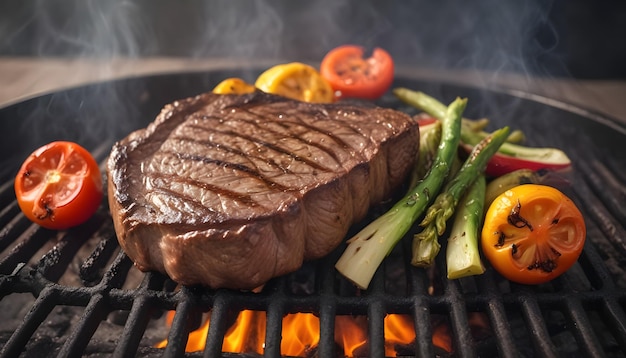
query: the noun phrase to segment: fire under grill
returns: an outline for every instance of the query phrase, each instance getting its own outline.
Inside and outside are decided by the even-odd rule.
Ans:
[[[87,223],[66,231],[50,231],[30,223],[19,211],[13,190],[13,176],[22,160],[36,147],[57,138],[82,142],[103,164],[113,142],[135,128],[145,126],[166,102],[208,90],[220,79],[233,75],[254,77],[254,70],[165,75],[115,81],[54,93],[0,109],[4,153],[16,153],[3,160],[0,191],[0,343],[2,357],[31,356],[134,356],[275,357],[284,355],[284,340],[294,328],[285,325],[285,318],[304,313],[315,320],[316,343],[306,346],[302,355],[312,357],[344,357],[346,345],[337,338],[344,319],[357,325],[365,339],[350,354],[354,356],[450,356],[555,357],[559,356],[626,357],[626,210],[626,164],[621,158],[626,129],[615,121],[572,107],[528,95],[497,92],[399,78],[397,85],[421,89],[447,101],[457,95],[469,97],[468,117],[488,116],[496,126],[507,124],[525,131],[531,144],[561,146],[575,161],[574,171],[567,177],[569,194],[585,214],[588,228],[588,242],[577,264],[563,276],[550,283],[537,286],[516,285],[505,280],[489,267],[484,275],[452,281],[446,280],[443,254],[430,271],[410,266],[410,240],[404,240],[390,254],[366,291],[356,289],[335,271],[334,265],[345,245],[321,260],[306,263],[299,271],[273,280],[254,293],[178,286],[162,274],[139,272],[118,245],[106,202]],[[248,340],[257,342],[259,349],[244,341],[244,351],[225,352],[226,339],[242,312],[253,312],[260,330],[248,331]],[[410,337],[404,342],[391,341],[388,317],[403,317]],[[210,324],[200,340],[204,348],[196,352],[184,352],[191,332],[199,329],[210,315]],[[393,98],[383,98],[381,105],[401,107]],[[372,209],[372,218],[385,207]],[[167,338],[166,348],[155,347]],[[368,221],[354,225],[353,232]],[[36,127],[48,123],[45,131]]]

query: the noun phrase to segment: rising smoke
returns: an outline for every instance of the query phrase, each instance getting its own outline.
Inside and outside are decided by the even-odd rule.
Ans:
[[[429,67],[498,70],[532,73],[564,74],[562,20],[565,15],[561,2],[533,0],[516,2],[489,0],[477,2],[437,1],[390,2],[345,0],[331,1],[232,1],[228,0],[206,1],[191,0],[183,1],[144,0],[130,1],[100,1],[96,0],[68,1],[26,0],[18,2],[3,2],[0,6],[0,54],[44,56],[81,56],[101,58],[156,56],[194,58],[236,57],[241,58],[287,59],[317,61],[332,47],[346,43],[384,47],[401,62]]]

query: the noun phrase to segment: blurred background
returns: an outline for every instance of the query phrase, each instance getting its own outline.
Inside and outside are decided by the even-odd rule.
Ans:
[[[110,78],[139,75],[149,73],[200,69],[228,64],[238,60],[275,62],[282,61],[319,62],[325,53],[333,47],[347,43],[387,48],[398,64],[425,76],[440,76],[447,80],[462,80],[488,85],[498,83],[533,91],[576,102],[591,96],[601,103],[590,105],[611,115],[626,118],[626,108],[617,97],[614,101],[604,98],[609,94],[625,96],[626,66],[626,1],[551,0],[504,1],[492,0],[469,2],[447,1],[288,1],[245,1],[227,0],[207,1],[121,0],[99,1],[22,0],[0,2],[0,105],[57,88]]]

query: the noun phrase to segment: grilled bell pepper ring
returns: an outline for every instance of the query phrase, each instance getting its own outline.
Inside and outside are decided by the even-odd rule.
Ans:
[[[497,177],[519,169],[529,169],[534,171],[541,170],[562,171],[571,167],[571,162],[567,154],[558,148],[544,147],[530,147],[512,143],[504,143],[496,154],[491,158],[486,167],[485,172],[488,176]],[[462,147],[469,153],[471,150],[487,133],[462,129]]]
[[[534,184],[524,184],[506,191],[493,201],[486,214],[481,236],[481,244],[484,255],[496,271],[511,281],[523,284],[539,284],[547,282],[566,272],[578,259],[583,249],[586,238],[586,228],[583,216],[572,200],[558,190],[550,186]]]
[[[565,170],[571,167],[571,162],[563,152],[554,148],[541,148],[545,151],[546,155],[545,159],[537,157],[532,159],[513,156],[504,154],[499,152],[494,155],[488,163],[484,173],[491,177],[497,177],[521,169],[529,169],[533,171],[545,170],[558,171]],[[551,154],[556,152],[556,154]]]
[[[542,170],[559,171],[564,171],[571,167],[571,161],[565,152],[557,148],[545,147],[530,147],[509,142],[505,142],[500,148],[496,154],[492,156],[485,169],[485,174],[490,177],[497,177],[517,170],[526,169],[534,171]],[[466,153],[470,153],[475,145],[488,135],[483,129],[486,124],[485,120],[481,121],[464,119],[461,131],[461,146]],[[427,125],[437,120],[435,117],[427,114],[422,114],[415,117],[420,126]]]

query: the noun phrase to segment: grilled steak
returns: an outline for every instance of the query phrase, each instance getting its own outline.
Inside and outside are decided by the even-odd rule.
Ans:
[[[409,172],[418,148],[419,134],[417,124],[403,113],[388,109],[340,104],[308,104],[258,92],[247,95],[217,95],[208,93],[168,104],[147,128],[134,132],[113,146],[108,163],[109,203],[120,245],[140,270],[155,270],[165,273],[181,284],[199,284],[217,288],[251,289],[260,286],[271,278],[297,270],[304,260],[318,258],[329,253],[342,241],[352,223],[363,218],[371,205],[381,201],[403,182]]]

